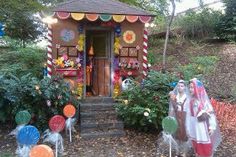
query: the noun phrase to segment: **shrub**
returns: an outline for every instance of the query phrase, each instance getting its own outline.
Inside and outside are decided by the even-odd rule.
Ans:
[[[70,89],[68,83],[64,82],[64,79],[58,76],[51,79],[47,78],[40,80],[34,77],[30,73],[21,77],[17,77],[13,75],[9,75],[1,76],[0,82],[2,80],[1,88],[4,93],[2,93],[1,106],[3,108],[2,113],[5,117],[12,118],[17,112],[21,110],[28,110],[32,115],[32,121],[39,129],[44,129],[47,125],[49,118],[56,114],[62,114],[63,106],[69,102],[72,102],[75,106],[77,103],[76,99],[73,96]],[[5,118],[1,120],[6,120]],[[7,119],[12,120],[14,119]]]
[[[1,49],[0,60],[0,66],[1,72],[10,73],[11,73],[19,77],[27,74],[30,73],[35,77],[42,78],[42,71],[43,63],[45,60],[46,53],[42,53],[44,52],[40,49],[34,48],[16,48],[18,49],[12,48],[8,48],[10,49],[2,50]]]
[[[219,59],[215,56],[197,56],[199,57],[194,57],[190,58],[191,63],[190,64],[182,65],[178,66],[175,70],[176,71],[183,74],[184,79],[186,80],[190,80],[191,78],[198,77],[198,78],[210,73],[215,70],[214,69],[216,64]]]
[[[146,131],[154,128],[160,131],[161,129],[161,122],[164,117],[167,116],[168,104],[168,94],[171,89],[170,83],[176,80],[174,76],[168,73],[163,73],[152,71],[148,75],[147,79],[140,84],[139,83],[135,84],[129,89],[123,92],[121,96],[119,97],[122,101],[122,103],[119,103],[116,107],[118,114],[124,121],[125,125],[132,127],[142,130]]]

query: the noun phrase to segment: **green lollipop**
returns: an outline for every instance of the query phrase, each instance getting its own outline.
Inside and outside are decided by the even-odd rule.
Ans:
[[[28,111],[24,110],[25,111],[20,111],[16,114],[15,119],[15,120],[17,124],[17,125],[28,124],[29,123],[31,119],[31,115]]]
[[[177,130],[178,126],[177,119],[176,121],[175,117],[173,117],[167,116],[169,117],[165,117],[162,121],[162,126],[164,131],[169,134],[174,134]]]

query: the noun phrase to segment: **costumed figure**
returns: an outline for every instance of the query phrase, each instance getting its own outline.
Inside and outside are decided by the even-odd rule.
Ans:
[[[193,148],[197,157],[213,157],[214,150],[215,150],[220,143],[221,141],[221,136],[219,128],[214,111],[207,94],[203,85],[202,82],[196,79],[192,79],[191,81],[190,79],[190,99],[189,112],[188,112],[186,124],[187,124],[187,132],[192,143]]]
[[[181,80],[179,80],[179,81],[174,89],[174,90],[169,93],[170,98],[169,109],[169,116],[173,117],[177,120],[178,126],[177,130],[173,137],[176,142],[176,150],[177,156],[180,156],[180,150],[184,151],[183,152],[183,156],[185,157],[187,154],[188,149],[189,145],[188,144],[188,140],[186,132],[186,115],[188,111],[189,100],[188,95],[188,89],[186,84],[185,81]]]

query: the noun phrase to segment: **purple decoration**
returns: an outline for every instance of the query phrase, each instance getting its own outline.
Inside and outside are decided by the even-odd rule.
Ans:
[[[60,36],[63,41],[68,42],[69,42],[75,38],[75,32],[72,30],[67,29],[63,29],[60,33]]]
[[[118,57],[115,57],[114,59],[113,66],[114,64],[114,69],[118,69],[119,67],[119,61]]]

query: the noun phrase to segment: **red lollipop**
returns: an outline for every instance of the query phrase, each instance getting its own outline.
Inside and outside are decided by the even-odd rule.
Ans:
[[[64,117],[59,115],[56,115],[54,116],[50,119],[49,124],[50,129],[54,132],[59,132],[63,130],[65,126],[65,121]]]

